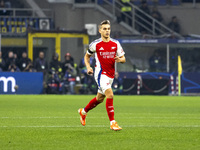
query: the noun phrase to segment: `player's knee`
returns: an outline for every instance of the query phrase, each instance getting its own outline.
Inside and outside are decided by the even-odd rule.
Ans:
[[[97,93],[97,94],[96,98],[98,102],[102,103],[104,101],[105,95],[101,94],[102,93]]]
[[[104,100],[104,98],[101,98],[97,100],[98,102],[102,103]]]
[[[109,90],[108,88],[105,92],[106,98],[113,99],[114,95],[113,96],[113,92],[111,88]]]
[[[104,101],[105,96],[99,96],[98,98],[97,96],[97,101],[101,103]]]

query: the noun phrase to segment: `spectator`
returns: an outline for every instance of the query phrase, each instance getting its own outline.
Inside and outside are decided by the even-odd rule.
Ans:
[[[19,63],[20,59],[19,61],[18,56],[15,52],[14,55],[14,60],[17,67],[19,68]]]
[[[4,59],[2,57],[2,52],[0,50],[0,72],[4,70],[5,68],[5,64],[6,66]]]
[[[150,10],[147,4],[146,0],[143,0],[142,2],[142,6],[141,4],[140,9],[144,11],[145,13],[150,14]]]
[[[63,75],[64,73],[65,75],[65,72],[69,69],[75,68],[74,67],[74,60],[70,53],[66,53],[65,56],[65,60],[62,66]]]
[[[48,70],[48,64],[44,57],[44,52],[40,51],[39,53],[39,57],[37,58],[36,59],[34,64],[34,68],[38,71],[36,72],[43,72],[44,78]]]
[[[22,57],[19,62],[19,67],[21,71],[27,71],[24,69],[27,69],[28,64],[32,61],[27,57],[27,53],[25,52],[23,52],[22,55]]]
[[[16,65],[14,62],[10,64],[8,68],[8,71],[11,72],[20,72],[20,70]]]
[[[24,70],[24,71],[29,72],[37,72],[36,69],[34,69],[33,63],[30,61],[27,65],[25,69]]]
[[[114,94],[119,94],[119,95],[123,94],[123,80],[120,76],[119,78],[119,73],[117,72],[115,72],[115,77],[113,82],[112,87]]]
[[[5,7],[7,8],[11,8],[11,2],[7,1],[5,3]]]
[[[11,51],[9,51],[8,54],[8,58],[6,59],[6,63],[5,70],[8,71],[8,68],[11,68],[9,67],[12,63],[12,65],[16,63],[15,62],[14,53]]]
[[[74,87],[75,89],[76,79],[76,74],[74,74],[73,70],[69,69],[65,72],[62,83],[62,91],[63,89],[62,93],[66,93],[68,92],[70,94],[75,94],[75,90]]]
[[[62,73],[62,65],[60,61],[58,60],[59,56],[57,53],[54,53],[52,57],[52,59],[50,63],[50,70],[55,70],[56,74],[58,74],[60,79],[61,79]]]
[[[161,14],[158,10],[157,7],[153,7],[152,12],[151,14],[153,18],[160,22],[162,22],[163,19]],[[160,25],[157,23],[155,23],[155,28],[156,28],[155,32],[156,34],[160,34],[159,28],[160,30]]]
[[[150,67],[150,71],[157,72],[164,71],[165,69],[165,65],[163,59],[157,51],[155,51],[153,55],[150,57],[149,62]]]
[[[0,16],[6,16],[10,14],[10,12],[9,11],[4,8],[6,8],[5,5],[4,0],[1,0],[0,3],[0,8],[3,10],[0,10]]]
[[[173,16],[170,23],[168,25],[169,28],[175,32],[180,33],[180,25],[179,24],[176,16]]]
[[[148,16],[145,15],[148,14],[150,14],[150,10],[148,6],[146,1],[144,1],[146,0],[142,1],[140,8],[144,13],[140,12],[141,11],[136,11],[137,17],[136,15],[136,20],[141,24],[145,26],[138,25],[139,29],[140,32],[144,34],[148,33],[148,30],[151,29],[151,24],[150,26],[151,20]],[[144,14],[145,12],[146,14]]]
[[[59,89],[60,81],[55,71],[56,70],[50,70],[50,76],[47,81],[47,86],[46,93],[49,94],[59,94]]]
[[[65,60],[62,66],[62,70],[64,75],[63,79],[62,84],[63,93],[69,92],[69,94],[75,94],[75,90],[74,90],[76,82],[76,79],[77,71],[74,66],[74,60],[70,53],[66,53],[65,58]]]
[[[122,4],[121,11],[121,20],[125,22],[128,22],[129,25],[132,26],[132,8],[129,3],[130,2],[132,1],[130,0],[120,0],[121,4]]]

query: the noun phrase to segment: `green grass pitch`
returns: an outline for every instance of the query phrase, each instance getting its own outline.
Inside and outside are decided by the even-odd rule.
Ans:
[[[79,117],[77,110],[81,107],[83,107],[95,96],[93,95],[14,95],[0,95],[0,150],[61,150],[72,150],[76,149],[91,150],[99,149],[104,150],[134,150],[180,150],[200,150],[200,97],[184,97],[162,96],[114,96],[115,119],[124,130],[119,131],[111,131],[109,127],[109,122],[105,106],[105,102],[89,112],[87,117],[86,126],[84,127],[80,124]]]

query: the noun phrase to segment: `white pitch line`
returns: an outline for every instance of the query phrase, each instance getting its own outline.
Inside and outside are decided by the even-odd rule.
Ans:
[[[125,125],[121,127],[128,128],[144,128],[142,127],[149,128],[200,128],[200,125],[182,125],[184,126],[178,125]],[[83,128],[81,125],[76,125],[74,126],[0,126],[0,128]],[[110,126],[102,125],[88,125],[84,127],[84,128],[103,128],[108,127]]]
[[[60,119],[73,118],[81,118],[79,117],[0,117],[2,119]]]
[[[81,118],[77,116],[78,117],[0,117],[0,119],[70,119]],[[124,119],[200,119],[200,117],[129,117],[123,116]],[[106,117],[89,117],[89,116],[86,118],[108,118]]]

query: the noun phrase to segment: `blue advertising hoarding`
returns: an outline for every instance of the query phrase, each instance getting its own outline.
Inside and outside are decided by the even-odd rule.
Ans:
[[[41,94],[43,91],[43,74],[39,72],[34,73],[16,72],[13,73],[9,72],[1,72],[0,75],[0,94]]]

